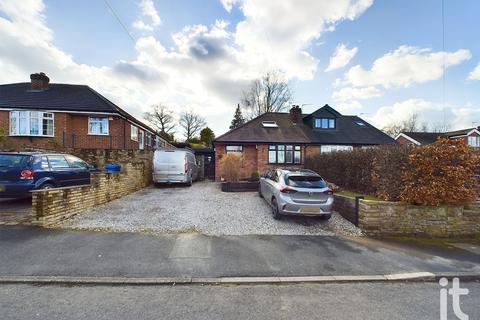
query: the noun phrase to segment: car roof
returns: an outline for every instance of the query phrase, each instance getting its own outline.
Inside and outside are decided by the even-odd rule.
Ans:
[[[59,153],[46,152],[32,151],[33,152],[25,151],[21,151],[23,152],[17,151],[6,151],[0,150],[0,155],[22,155],[26,156],[47,155],[69,155],[71,154]]]
[[[280,170],[284,172],[285,174],[290,175],[312,175],[319,176],[319,174],[310,169],[294,168],[278,168],[278,170]]]

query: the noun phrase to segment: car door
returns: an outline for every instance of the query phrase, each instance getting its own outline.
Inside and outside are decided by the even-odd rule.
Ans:
[[[271,175],[271,171],[268,171],[261,177],[260,182],[260,189],[261,193],[264,198],[268,198],[267,191],[267,187],[268,181],[267,181]]]
[[[51,170],[51,174],[54,178],[58,187],[72,186],[76,177],[76,173],[70,166],[64,155],[49,155],[47,156],[50,166]]]
[[[71,185],[83,185],[90,184],[90,169],[88,164],[79,158],[76,157],[71,155],[66,155],[65,157],[68,162],[71,169],[73,170],[74,178],[71,182]]]
[[[273,195],[273,186],[275,177],[277,173],[276,174],[276,170],[271,170],[273,171],[270,171],[265,180],[265,195],[266,199],[270,199]]]

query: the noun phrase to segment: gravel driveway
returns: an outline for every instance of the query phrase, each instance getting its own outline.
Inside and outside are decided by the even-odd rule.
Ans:
[[[325,221],[314,218],[301,217],[297,218],[287,217],[279,221],[273,219],[269,205],[254,192],[234,193],[221,193],[219,184],[212,182],[197,182],[191,187],[164,187],[160,188],[150,187],[93,209],[63,222],[62,227],[77,229],[161,233],[171,233],[196,232],[211,235],[246,235],[250,234],[261,235],[361,235],[360,230],[335,212],[330,221]]]

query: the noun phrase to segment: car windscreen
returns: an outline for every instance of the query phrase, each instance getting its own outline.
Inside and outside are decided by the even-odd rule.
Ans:
[[[0,154],[0,168],[16,168],[25,167],[28,163],[31,157],[32,156],[24,155],[3,154]]]
[[[302,188],[324,188],[327,186],[326,183],[321,177],[317,176],[286,176],[285,181],[286,185],[293,187]]]

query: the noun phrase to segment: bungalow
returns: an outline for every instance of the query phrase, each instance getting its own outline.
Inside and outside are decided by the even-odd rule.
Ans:
[[[237,153],[242,155],[241,177],[245,178],[256,172],[261,174],[272,168],[286,166],[303,168],[305,158],[311,154],[338,151],[347,151],[356,148],[387,144],[397,144],[395,140],[357,116],[342,115],[330,106],[326,105],[310,114],[302,114],[302,109],[298,106],[293,106],[288,113],[265,113],[241,126],[226,133],[216,138],[214,142],[215,152],[215,164],[216,180],[220,180],[222,176],[222,158],[228,153]]]
[[[398,135],[395,139],[401,144],[412,144],[419,145],[430,144],[434,143],[437,139],[441,137],[445,137],[451,139],[462,139],[466,143],[472,147],[476,148],[480,148],[480,126],[475,128],[471,128],[454,131],[451,131],[443,133],[417,132],[403,132]]]
[[[169,146],[167,142],[158,136],[154,130],[128,113],[88,86],[81,85],[49,83],[49,77],[42,73],[30,74],[31,82],[8,84],[0,85],[0,130],[14,146],[36,148],[48,148],[54,146],[70,148],[120,149],[139,149]]]

